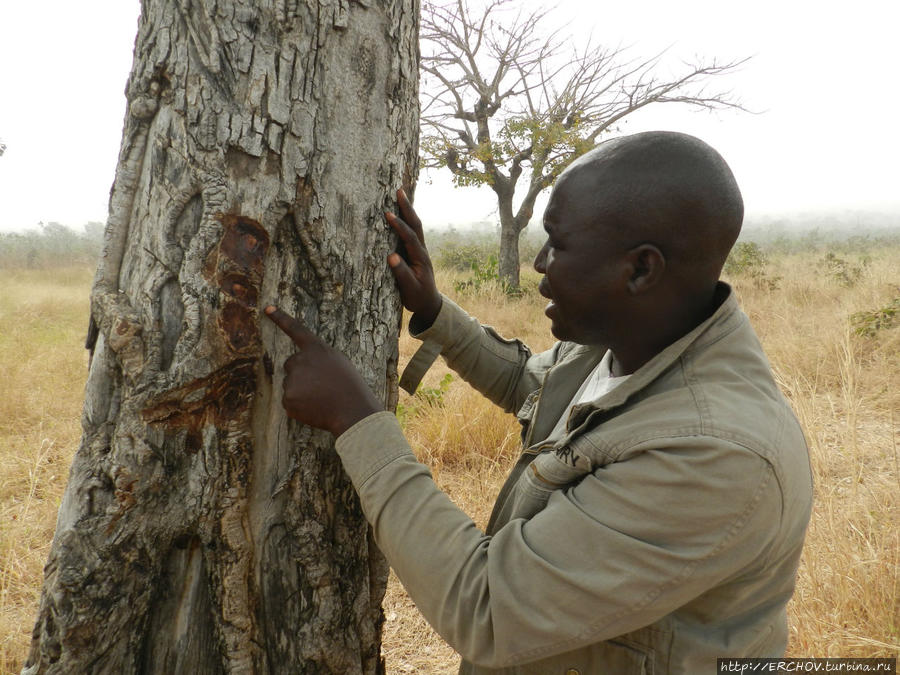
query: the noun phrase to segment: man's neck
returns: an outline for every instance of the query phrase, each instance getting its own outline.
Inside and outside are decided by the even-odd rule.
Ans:
[[[724,284],[717,284],[706,300],[679,313],[673,313],[667,316],[663,313],[632,323],[628,335],[621,346],[609,345],[612,356],[611,375],[617,377],[632,374],[659,353],[711,317],[726,298],[728,289]],[[669,330],[660,330],[660,326],[667,326]]]

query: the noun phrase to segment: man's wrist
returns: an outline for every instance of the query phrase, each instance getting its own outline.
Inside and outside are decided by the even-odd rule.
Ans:
[[[368,400],[347,408],[339,412],[334,423],[329,430],[336,438],[342,435],[346,431],[360,421],[371,415],[384,410],[383,406],[378,402],[374,400]]]
[[[434,302],[430,304],[427,308],[414,313],[410,319],[410,331],[415,334],[420,333],[428,329],[433,325],[439,314],[443,304],[443,298],[439,293]]]

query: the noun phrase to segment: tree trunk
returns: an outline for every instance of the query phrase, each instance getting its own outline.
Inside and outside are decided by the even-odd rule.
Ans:
[[[500,223],[500,239],[498,265],[498,271],[499,277],[509,291],[516,292],[519,288],[520,259],[519,252],[519,237],[523,228],[519,225],[518,220],[513,213],[512,202],[512,191],[507,194],[498,193],[498,199]]]
[[[385,258],[395,243],[381,217],[400,185],[412,190],[417,162],[417,0],[142,0],[120,157],[111,196],[104,250],[92,291],[92,360],[86,388],[82,443],[74,460],[47,566],[32,649],[22,673],[380,673],[381,605],[387,570],[333,449],[331,436],[288,421],[280,405],[282,367],[294,347],[258,311],[272,301],[292,313],[351,358],[388,407],[395,406],[399,302]]]

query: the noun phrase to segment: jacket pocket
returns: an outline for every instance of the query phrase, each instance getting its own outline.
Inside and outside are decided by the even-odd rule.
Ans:
[[[623,675],[654,675],[653,653],[636,646],[631,646],[618,641],[610,640],[585,647],[581,649],[561,654],[528,664],[495,670],[478,668],[465,663],[460,671],[461,675]]]
[[[522,427],[521,434],[522,442],[526,439],[528,430],[533,420],[536,402],[539,397],[540,390],[535,390],[528,395],[516,415],[519,422]]]
[[[534,412],[534,407],[540,392],[540,390],[535,390],[528,395],[516,415],[520,423],[527,424],[531,422]]]
[[[508,519],[519,518],[529,519],[545,507],[552,492],[563,486],[546,483],[536,469],[533,461],[524,468],[515,484],[509,497],[510,502]],[[540,454],[535,460],[540,459]]]
[[[638,648],[614,641],[609,641],[605,644],[610,648],[604,662],[596,672],[605,674],[624,673],[638,675],[653,675],[653,661],[647,653]]]
[[[637,646],[631,646],[611,639],[558,657],[558,665],[551,670],[547,669],[530,670],[526,673],[539,673],[565,675],[653,675],[652,655]]]

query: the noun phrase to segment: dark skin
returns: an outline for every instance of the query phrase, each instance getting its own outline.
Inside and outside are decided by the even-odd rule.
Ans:
[[[550,300],[544,313],[551,319],[551,330],[558,339],[607,348],[613,352],[613,376],[630,374],[711,315],[721,300],[716,292],[719,269],[729,246],[730,233],[721,245],[700,226],[683,231],[682,225],[698,220],[693,211],[673,212],[672,199],[635,199],[623,177],[642,163],[638,138],[638,151],[622,157],[616,146],[592,152],[570,166],[555,184],[543,220],[549,239],[535,259],[534,268],[543,275],[538,291]],[[293,340],[299,351],[286,361],[283,404],[290,418],[340,435],[358,421],[384,408],[345,356],[320,341],[298,321],[270,305],[264,312]],[[396,193],[401,217],[388,213],[384,215],[403,243],[407,256],[392,252],[387,260],[397,283],[403,305],[413,313],[410,326],[419,331],[433,324],[443,303],[437,289],[421,222],[403,190]],[[709,181],[701,172],[694,180],[689,174],[685,181],[703,185]]]
[[[716,309],[714,300],[717,275],[689,274],[669,266],[661,245],[645,240],[613,217],[619,196],[614,184],[607,191],[598,188],[594,166],[575,166],[561,177],[555,186],[544,214],[544,226],[549,238],[534,261],[535,270],[545,275],[539,285],[539,293],[551,300],[544,313],[551,319],[551,330],[557,339],[610,348],[613,354],[612,372],[615,377],[633,373],[663,349],[707,318]]]
[[[323,342],[297,320],[274,306],[267,306],[264,313],[290,337],[299,350],[285,362],[284,392],[282,403],[289,417],[311,426],[327,430],[337,437],[357,422],[376,412],[382,411],[384,407],[345,356]],[[425,246],[422,224],[404,192],[400,189],[396,195],[402,219],[390,213],[385,214],[387,221],[398,234],[407,252],[408,264],[397,252],[388,255],[388,263],[395,277],[404,306],[414,314],[414,320],[426,326],[431,325],[441,308],[442,300],[435,283],[433,268]]]
[[[266,315],[290,337],[299,351],[286,360],[282,404],[289,416],[307,425],[327,430],[337,437],[356,423],[375,412],[382,411],[384,407],[364,381],[352,364],[343,354],[326,344],[303,326],[301,322],[273,306],[265,308]]]

